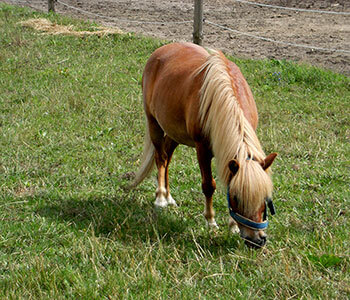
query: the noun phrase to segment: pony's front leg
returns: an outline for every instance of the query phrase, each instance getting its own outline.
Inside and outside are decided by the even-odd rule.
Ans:
[[[230,216],[229,219],[228,224],[229,228],[231,231],[231,232],[235,234],[240,232],[237,222]]]
[[[212,176],[211,161],[213,157],[212,153],[208,147],[204,144],[200,143],[196,143],[196,147],[197,157],[199,164],[201,172],[202,182],[202,190],[206,198],[205,208],[204,215],[207,221],[208,226],[215,229],[218,228],[217,224],[214,217],[215,213],[213,207],[213,194],[216,188],[216,183]]]

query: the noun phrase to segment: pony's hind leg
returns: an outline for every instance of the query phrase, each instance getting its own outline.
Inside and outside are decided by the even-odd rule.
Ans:
[[[199,164],[201,172],[202,180],[202,190],[206,198],[205,208],[204,215],[207,221],[208,226],[215,229],[218,228],[217,224],[214,217],[215,213],[213,207],[213,194],[216,188],[216,183],[212,176],[211,163],[213,156],[211,152],[206,145],[200,143],[196,143],[196,147],[197,157]]]
[[[166,136],[164,136],[164,132],[159,125],[157,121],[154,118],[150,117],[148,119],[149,131],[151,140],[155,147],[155,161],[158,171],[158,175],[157,179],[158,183],[158,186],[156,190],[156,196],[155,207],[165,207],[169,204],[174,205],[175,202],[171,196],[169,192],[168,175],[168,167],[170,160],[171,156],[177,145],[176,143]]]
[[[178,206],[177,205],[175,201],[172,197],[170,193],[169,178],[169,165],[174,151],[178,145],[179,144],[170,138],[171,137],[166,136],[165,139],[165,149],[167,156],[165,172],[165,178],[166,194],[166,198],[168,205]]]

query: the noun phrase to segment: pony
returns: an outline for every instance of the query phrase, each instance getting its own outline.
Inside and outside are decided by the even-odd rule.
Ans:
[[[274,214],[271,198],[273,188],[270,167],[277,154],[273,152],[266,157],[255,132],[258,122],[258,115],[256,105],[251,90],[238,67],[224,56],[222,52],[217,50],[208,50],[191,43],[172,43],[159,48],[152,54],[147,62],[143,73],[142,82],[143,101],[146,118],[146,131],[144,149],[141,165],[131,186],[135,187],[145,179],[155,164],[158,171],[155,207],[163,207],[177,204],[170,193],[168,171],[173,152],[179,144],[195,147],[202,178],[202,190],[206,198],[204,214],[209,227],[217,228],[213,206],[213,194],[216,188],[216,183],[212,175],[211,161],[215,156],[219,180],[227,187],[227,199],[231,218],[229,224],[233,231],[240,231],[241,236],[249,246],[260,247],[265,245],[267,236],[264,230],[267,228],[266,212],[267,205]]]

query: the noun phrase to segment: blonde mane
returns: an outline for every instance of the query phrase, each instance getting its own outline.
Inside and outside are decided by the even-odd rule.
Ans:
[[[255,213],[265,196],[270,196],[272,192],[272,182],[269,175],[263,170],[259,163],[264,160],[265,156],[254,129],[245,117],[232,88],[232,79],[228,71],[227,60],[221,52],[211,50],[210,55],[199,71],[205,71],[201,90],[200,107],[200,121],[205,134],[210,138],[212,150],[217,163],[218,176],[223,183],[230,186],[230,193],[237,196],[239,200],[239,209],[247,215]],[[240,166],[239,170],[230,183],[231,175],[228,165],[232,159],[236,159]]]

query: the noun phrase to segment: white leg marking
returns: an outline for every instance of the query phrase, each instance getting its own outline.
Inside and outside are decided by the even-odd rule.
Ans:
[[[205,220],[207,221],[207,225],[209,228],[210,229],[215,229],[213,230],[219,229],[219,228],[214,218],[210,220]]]
[[[156,199],[155,203],[154,203],[156,207],[163,208],[167,206],[168,204],[168,202],[165,196],[166,194],[166,189],[164,188],[157,188],[156,193]]]
[[[233,217],[229,217],[229,227],[231,231],[231,232],[235,234],[240,232],[239,228],[235,220],[233,219],[231,218]]]
[[[167,200],[168,205],[171,205],[177,207],[176,201],[174,200],[170,193],[169,194]]]

